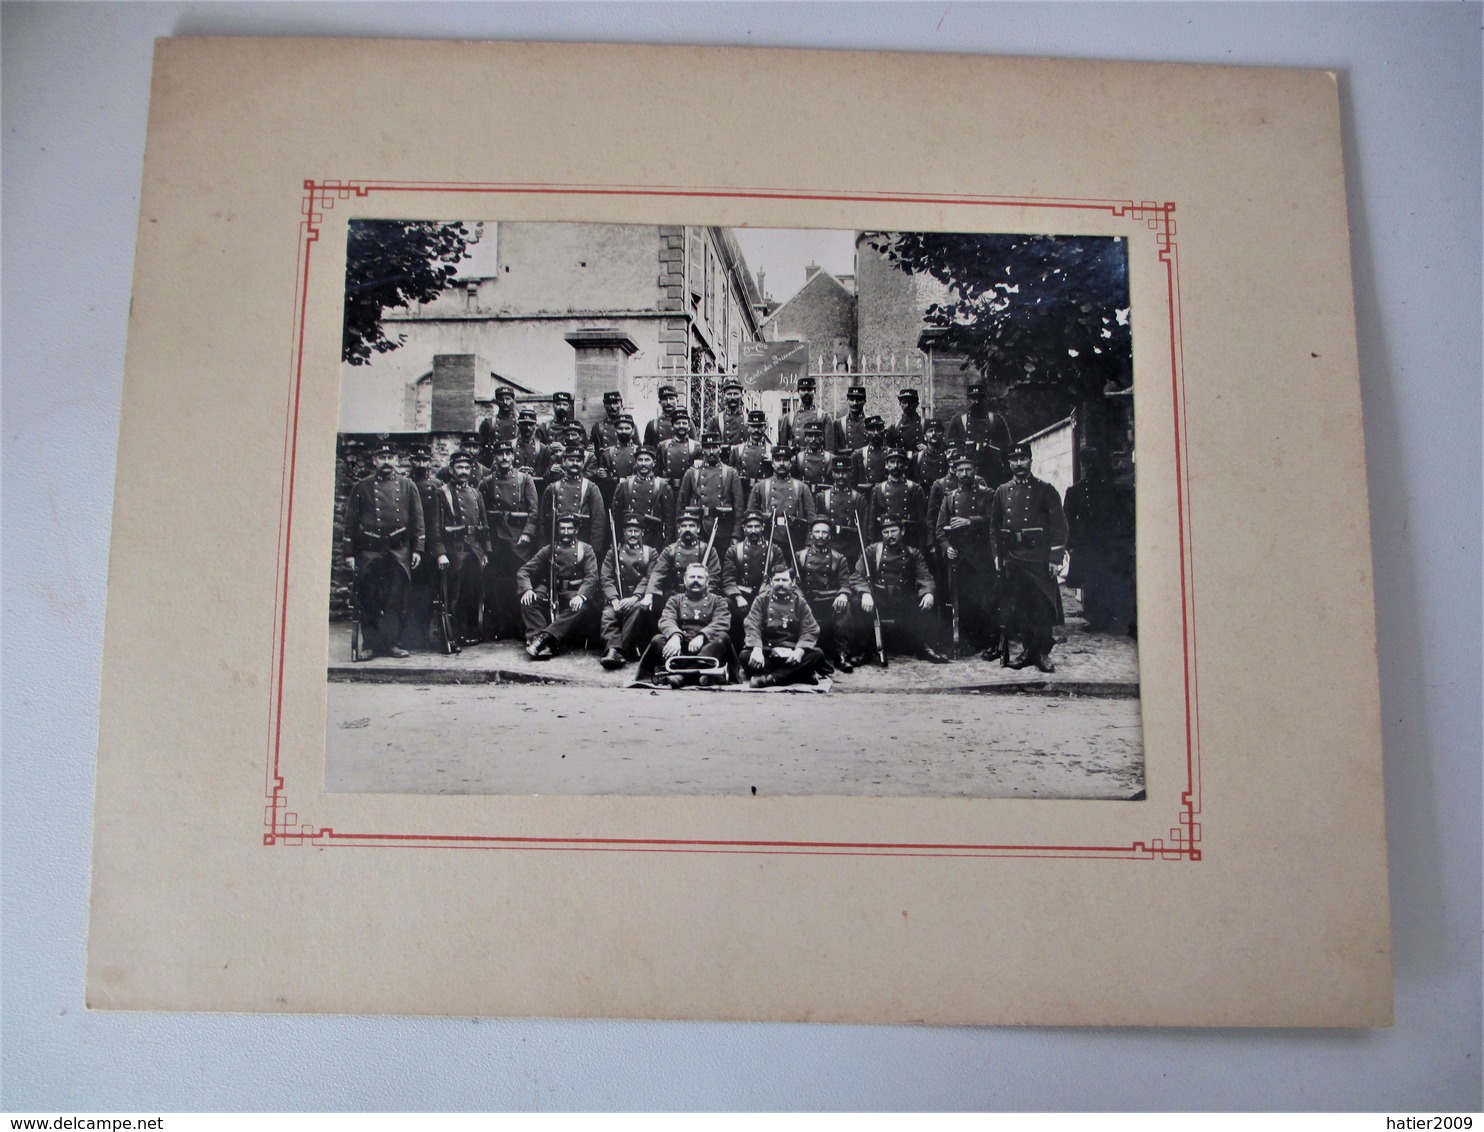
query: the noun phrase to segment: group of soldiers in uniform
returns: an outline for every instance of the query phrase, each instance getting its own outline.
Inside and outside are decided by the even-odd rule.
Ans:
[[[809,682],[895,650],[941,664],[970,648],[986,661],[1051,672],[1052,631],[1064,618],[1055,572],[1067,542],[1066,518],[1056,488],[1031,476],[1029,447],[1012,444],[1005,418],[989,409],[983,385],[968,387],[969,410],[947,421],[921,418],[917,390],[901,389],[898,421],[865,415],[865,387],[850,387],[847,413],[834,419],[814,407],[815,379],[799,379],[799,409],[778,424],[779,443],[770,444],[765,414],[744,408],[740,382],[723,385],[721,410],[705,423],[697,440],[675,387],[660,388],[661,413],[640,433],[617,392],[604,394],[605,416],[588,430],[573,420],[571,395],[557,392],[545,420],[499,389],[495,415],[436,471],[430,446],[414,450],[409,475],[400,474],[390,445],[372,451],[375,471],[352,488],[345,509],[345,559],[352,572],[355,616],[368,646],[357,655],[409,656],[408,645],[448,650],[517,637],[537,662],[598,636],[604,669],[639,661],[638,680],[674,684],[748,680],[755,686]]]

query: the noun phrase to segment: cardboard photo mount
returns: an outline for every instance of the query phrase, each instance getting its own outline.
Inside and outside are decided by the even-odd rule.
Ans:
[[[100,739],[89,992],[92,1007],[1047,1024],[1380,1025],[1390,1020],[1390,966],[1369,545],[1337,98],[1324,73],[844,53],[354,41],[165,40],[157,52],[121,432]],[[1148,799],[1135,803],[968,799],[390,796],[323,792],[327,599],[346,222],[359,216],[1118,235],[1128,238],[1137,414],[1140,667]],[[477,132],[440,100],[434,86],[488,109]],[[177,540],[158,537],[158,498],[192,518]],[[233,455],[199,470],[179,454],[197,444]],[[360,101],[344,92],[371,88],[410,96]],[[497,751],[501,737],[450,735]]]

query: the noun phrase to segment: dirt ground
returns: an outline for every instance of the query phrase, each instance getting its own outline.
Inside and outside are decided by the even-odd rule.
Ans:
[[[1143,790],[1142,732],[1137,698],[971,692],[955,696],[906,692],[873,696],[716,690],[654,691],[537,685],[372,684],[330,683],[326,788],[333,792],[476,794],[722,794],[1019,797],[1130,799]],[[719,730],[745,739],[716,739]]]

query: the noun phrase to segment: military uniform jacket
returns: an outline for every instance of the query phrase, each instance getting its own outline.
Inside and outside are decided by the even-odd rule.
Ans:
[[[747,414],[745,408],[740,408],[734,413],[723,410],[709,420],[706,431],[719,432],[723,446],[739,444],[745,441],[748,435],[747,422]]]
[[[568,425],[574,422],[574,418],[570,416],[559,418],[554,415],[540,419],[537,424],[536,435],[543,443],[550,443],[554,435],[558,435],[565,440],[565,430]]]
[[[857,489],[865,491],[886,479],[885,459],[888,449],[884,446],[874,446],[867,444],[855,450],[853,454],[853,479]]]
[[[600,574],[600,584],[605,602],[611,604],[623,598],[644,596],[650,571],[659,552],[652,547],[642,544],[636,552],[623,545],[610,552],[604,559]],[[618,561],[615,569],[615,554]]]
[[[754,544],[744,539],[727,548],[722,561],[722,592],[728,597],[740,596],[749,597],[755,595],[765,579],[764,568],[769,558],[769,543],[765,538]],[[779,552],[776,545],[772,553],[776,556]]]
[[[514,469],[504,476],[492,471],[481,483],[480,492],[489,520],[491,539],[514,545],[522,536],[533,542],[536,538],[538,514],[538,494],[534,479],[526,473]]]
[[[595,451],[616,446],[618,442],[617,427],[616,423],[612,418],[606,417],[594,423],[589,433],[590,444]]]
[[[828,448],[837,453],[852,453],[866,444],[865,413],[858,416],[847,414],[833,420],[826,431],[826,443]]]
[[[914,595],[918,598],[935,593],[934,582],[921,551],[904,543],[893,550],[878,542],[867,548],[866,558],[857,562],[856,569],[864,581],[869,580],[878,594],[890,599],[900,600]]]
[[[613,498],[613,512],[619,522],[630,512],[636,512],[646,516],[645,539],[663,545],[675,541],[675,498],[673,489],[667,481],[656,477],[645,479],[637,475],[632,475],[620,481]]]
[[[695,439],[679,440],[672,437],[658,447],[658,460],[657,475],[663,475],[671,484],[672,488],[678,490],[684,476],[702,457],[701,445]]]
[[[981,473],[987,475],[1008,475],[1008,456],[1012,441],[1006,419],[993,411],[981,418],[965,413],[950,418],[946,436],[948,446],[966,448],[974,453]]]
[[[643,441],[644,445],[658,449],[660,445],[674,437],[674,426],[672,418],[663,414],[647,423],[643,434]]]
[[[889,426],[886,431],[887,447],[903,449],[910,457],[924,442],[924,420],[918,413],[909,415],[903,414],[896,423]]]
[[[935,523],[937,541],[945,548],[951,546],[960,553],[980,566],[992,564],[994,549],[993,531],[989,516],[989,511],[994,495],[981,481],[971,485],[955,487],[945,493]],[[953,518],[964,518],[971,522],[969,527],[950,532],[945,529],[947,523]]]
[[[540,498],[538,539],[547,543],[552,539],[554,514],[575,513],[578,517],[578,539],[591,545],[595,552],[601,555],[606,548],[607,516],[600,492],[596,485],[586,478],[581,478],[574,483],[563,479],[547,486]]]
[[[863,527],[866,532],[872,529],[869,498],[855,489],[840,490],[831,486],[816,491],[816,516],[830,517],[836,528],[834,543],[838,547],[849,547],[848,553],[858,553],[862,541],[856,532]]]
[[[514,450],[514,466],[539,480],[544,477],[548,467],[546,455],[548,446],[538,438],[533,435],[529,441],[517,437],[512,443]]]
[[[1067,527],[1060,496],[1052,485],[1030,476],[1023,484],[1013,479],[995,489],[989,513],[996,551],[1002,562],[1016,562],[1028,565],[1045,565],[1051,561],[1052,551],[1064,548],[1067,540]]]
[[[615,444],[599,450],[596,463],[615,482],[634,474],[637,446],[632,444],[626,445]]]
[[[359,481],[352,489],[347,499],[344,524],[345,553],[347,557],[390,553],[411,578],[411,553],[423,554],[425,547],[425,525],[419,492],[409,477],[394,473],[385,480],[374,474]]]
[[[729,638],[730,615],[725,600],[717,594],[709,592],[697,602],[683,592],[669,598],[659,618],[658,629],[661,636],[668,638],[678,634],[687,640],[699,634],[708,642],[722,638]]]
[[[797,475],[813,489],[830,482],[832,457],[828,451],[822,450],[817,452],[806,449],[798,454],[794,461],[794,468]]]
[[[775,476],[761,481],[753,487],[747,510],[757,510],[769,515],[780,515],[786,518],[807,521],[813,519],[815,512],[814,497],[811,489],[802,481],[794,478],[780,479]]]
[[[921,485],[935,485],[937,481],[951,473],[952,469],[946,445],[937,447],[925,445],[910,457],[910,478]]]
[[[677,515],[688,506],[702,506],[707,517],[715,516],[740,521],[744,501],[741,481],[737,471],[724,463],[713,466],[704,464],[686,471],[681,481],[677,504]]]
[[[549,581],[554,574],[558,593],[580,596],[590,605],[597,601],[599,590],[599,572],[598,559],[593,547],[580,539],[569,546],[544,546],[517,571],[517,589],[520,594],[533,591],[544,597],[549,595]]]
[[[457,481],[444,485],[445,507],[441,518],[442,540],[446,554],[452,559],[461,559],[463,554],[471,552],[484,566],[490,549],[490,535],[487,511],[478,489],[471,483],[460,485]]]
[[[819,638],[819,626],[805,598],[796,592],[787,599],[780,599],[770,590],[765,590],[753,604],[744,622],[745,648],[799,647],[807,649],[815,646]]]
[[[811,546],[800,551],[797,562],[800,583],[806,595],[813,600],[832,600],[841,594],[848,595],[854,592],[864,592],[864,583],[843,554],[831,549],[820,551]]]
[[[727,449],[724,453],[727,463],[738,471],[744,482],[744,489],[748,489],[752,485],[769,474],[770,460],[770,448],[765,440],[759,444],[748,440]]]
[[[931,536],[927,525],[927,497],[921,486],[913,481],[904,479],[897,483],[888,479],[876,484],[870,491],[870,510],[873,520],[873,528],[881,519],[890,514],[900,515],[906,522],[903,541],[919,547],[926,546]]]
[[[426,477],[411,479],[417,489],[424,520],[426,556],[434,559],[446,553],[442,535],[442,525],[444,506],[444,485],[430,472]]]
[[[665,547],[655,558],[646,585],[646,593],[662,595],[673,594],[683,588],[685,571],[692,564],[702,561],[702,555],[706,553],[705,564],[708,572],[710,592],[720,592],[722,580],[720,559],[714,547],[707,551],[706,543],[698,539],[691,548],[678,541]]]
[[[826,447],[828,450],[833,439],[833,428],[834,418],[817,407],[799,408],[783,421],[783,434],[780,439],[791,446],[801,444],[804,439],[806,426],[815,421],[823,426]]]
[[[489,420],[488,429],[488,439],[498,441],[508,441],[513,444],[518,434],[517,419],[513,413],[508,416],[501,416],[498,412]]]

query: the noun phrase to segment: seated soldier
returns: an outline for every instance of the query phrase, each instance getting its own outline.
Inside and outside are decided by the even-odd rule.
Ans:
[[[711,591],[720,593],[722,584],[721,564],[716,549],[701,541],[702,510],[698,506],[682,509],[677,520],[678,540],[664,548],[654,560],[645,591],[662,603],[683,589],[686,568],[692,563],[701,563],[708,571]]]
[[[517,579],[527,644],[526,653],[534,660],[551,659],[568,642],[588,634],[598,623],[599,568],[593,547],[577,539],[578,517],[567,512],[556,519],[557,542],[543,547],[519,569]]]
[[[729,621],[725,599],[709,590],[709,576],[704,566],[697,562],[686,568],[683,591],[669,598],[659,619],[659,628],[644,656],[637,675],[640,681],[653,680],[656,668],[681,658],[713,658],[716,662],[715,670],[676,671],[667,673],[658,681],[677,689],[689,683],[723,683],[729,680],[735,657],[727,626]]]
[[[771,544],[763,538],[767,530],[766,515],[752,510],[745,515],[743,523],[744,538],[727,549],[722,561],[722,592],[731,608],[731,632],[734,640],[742,640],[744,620],[757,594],[766,580],[766,570],[771,556],[781,558],[776,541]]]
[[[817,517],[811,525],[808,543],[798,556],[798,579],[805,598],[820,627],[819,647],[829,663],[844,673],[852,673],[855,662],[855,635],[851,606],[852,595],[865,595],[866,587],[845,556],[832,548],[835,527],[829,518]]]
[[[755,689],[801,683],[817,684],[816,673],[824,662],[824,654],[815,647],[820,629],[806,600],[795,584],[793,568],[784,559],[771,564],[769,582],[753,604],[745,623],[745,665],[750,674],[749,686]]]
[[[860,598],[864,614],[880,617],[884,636],[895,639],[903,648],[933,663],[948,663],[949,659],[931,646],[935,628],[927,614],[934,608],[934,582],[920,550],[903,544],[903,519],[890,514],[880,521],[881,540],[867,548],[866,556],[856,563],[857,573],[868,583],[869,591]]]
[[[600,580],[604,601],[600,628],[606,648],[600,662],[603,668],[613,670],[638,657],[643,646],[654,631],[653,598],[645,592],[649,572],[659,552],[642,541],[646,517],[636,511],[626,514],[621,529],[621,543],[604,559]]]

